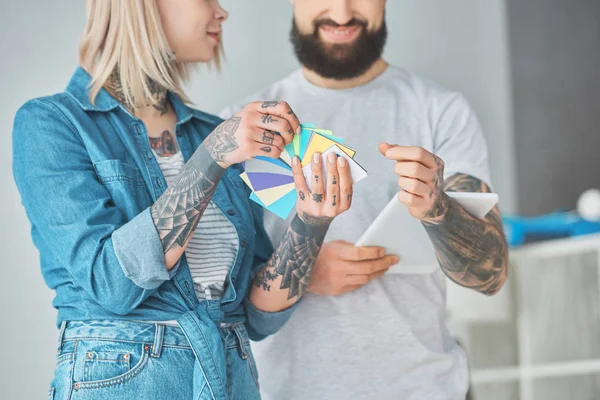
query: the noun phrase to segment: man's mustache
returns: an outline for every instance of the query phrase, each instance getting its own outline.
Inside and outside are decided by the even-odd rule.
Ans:
[[[315,29],[315,34],[320,27],[326,26],[334,28],[346,28],[358,26],[365,28],[368,26],[368,22],[354,18],[342,26],[331,19],[323,19],[319,20],[314,23]]]

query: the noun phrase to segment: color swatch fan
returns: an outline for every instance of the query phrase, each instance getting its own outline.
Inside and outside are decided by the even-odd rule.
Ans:
[[[311,161],[313,154],[318,153],[328,154],[332,151],[348,160],[354,184],[367,176],[366,171],[357,163],[353,159],[356,152],[349,147],[344,145],[342,140],[333,136],[332,131],[317,129],[311,124],[303,124],[301,134],[295,136],[292,142],[286,147],[280,158],[276,159],[265,157],[257,157],[244,163],[245,172],[240,175],[244,182],[249,186],[252,191],[250,199],[282,218],[286,219],[295,206],[297,197],[291,165],[292,159],[296,156],[300,158],[305,176],[311,176]]]

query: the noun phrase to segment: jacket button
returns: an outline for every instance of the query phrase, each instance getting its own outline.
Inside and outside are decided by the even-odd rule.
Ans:
[[[156,183],[158,187],[162,187],[163,185],[162,180],[158,177],[156,177]]]
[[[148,160],[152,159],[152,157],[150,153],[148,152],[144,153],[146,154],[147,159],[150,159]]]
[[[246,241],[242,241],[241,243],[241,247],[245,248],[247,246],[247,242]]]
[[[231,209],[227,211],[227,214],[231,216],[234,216],[236,214],[234,210]]]

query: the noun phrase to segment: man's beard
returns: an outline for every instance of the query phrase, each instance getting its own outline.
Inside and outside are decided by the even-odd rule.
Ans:
[[[342,27],[349,27],[360,26],[360,35],[350,43],[336,44],[326,44],[320,38],[319,27],[324,26],[341,27],[331,20],[321,20],[316,22],[314,32],[310,34],[301,34],[294,18],[290,36],[297,58],[304,67],[315,72],[322,77],[339,80],[354,78],[359,76],[366,72],[382,55],[387,38],[387,27],[385,17],[380,28],[372,32],[367,32],[367,22],[354,19]]]

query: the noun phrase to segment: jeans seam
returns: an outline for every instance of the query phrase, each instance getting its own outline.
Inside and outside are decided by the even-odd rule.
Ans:
[[[79,341],[96,341],[115,342],[119,342],[133,344],[144,344],[148,342],[144,341],[131,340],[121,339],[107,338],[99,337],[79,337],[75,338],[63,339],[66,341],[78,342]],[[166,347],[178,348],[182,349],[191,350],[191,346],[186,346],[167,344],[163,344],[163,348]]]

